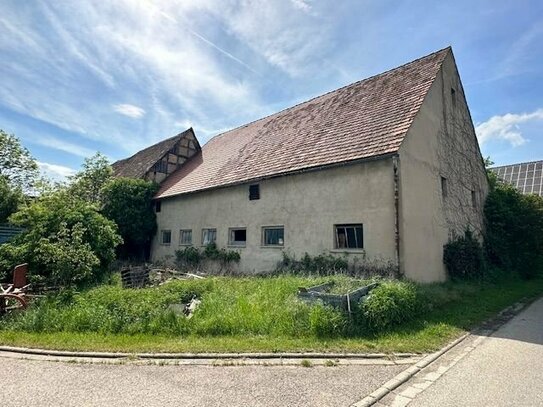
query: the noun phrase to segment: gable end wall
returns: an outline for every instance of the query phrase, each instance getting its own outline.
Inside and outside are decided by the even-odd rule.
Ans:
[[[446,58],[433,84],[400,149],[400,270],[407,278],[421,282],[445,281],[446,272],[443,262],[443,247],[450,239],[463,234],[467,227],[480,237],[483,227],[483,206],[489,188],[486,173],[457,69],[451,52]],[[442,177],[446,179],[447,196],[443,198]],[[475,207],[472,200],[472,190],[475,194]],[[451,88],[455,90],[454,103]]]

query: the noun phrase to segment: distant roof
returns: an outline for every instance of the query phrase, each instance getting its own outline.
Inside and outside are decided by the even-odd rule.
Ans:
[[[536,194],[543,197],[543,160],[536,161],[514,164],[491,168],[492,171],[496,173],[498,177],[504,181],[511,183],[514,186],[521,192],[525,194]]]
[[[189,132],[193,132],[192,127],[183,132],[144,149],[138,152],[129,158],[120,160],[112,164],[114,175],[119,177],[136,178],[142,178],[151,168],[159,160],[170,150]]]
[[[325,94],[272,115],[218,135],[205,144],[201,151],[163,182],[156,198],[160,198],[246,182],[296,171],[390,154],[397,152],[445,58],[452,51],[449,47],[394,69]]]

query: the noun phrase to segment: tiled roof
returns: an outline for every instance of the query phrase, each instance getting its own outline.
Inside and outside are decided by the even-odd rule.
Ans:
[[[128,158],[117,161],[112,164],[114,175],[118,177],[137,178],[142,178],[152,166],[166,154],[169,150],[173,148],[178,141],[180,141],[187,132],[193,132],[192,127],[183,132],[144,149],[140,151]]]
[[[496,173],[499,178],[506,182],[510,183],[514,186],[521,192],[525,194],[531,194],[531,193],[543,196],[543,160],[540,161],[526,162],[491,168],[492,171]]]
[[[203,146],[201,153],[194,156],[181,168],[168,177],[162,184],[156,198],[160,198],[245,182],[300,170],[357,160],[397,152],[408,130],[440,68],[443,61],[451,50],[446,48],[397,68],[341,88],[264,118],[216,136]]]

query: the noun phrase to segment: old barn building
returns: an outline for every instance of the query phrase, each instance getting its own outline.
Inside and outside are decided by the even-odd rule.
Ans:
[[[250,273],[274,270],[284,251],[295,257],[328,253],[360,262],[364,259],[393,263],[400,273],[410,279],[426,282],[443,280],[446,276],[442,259],[443,247],[450,237],[460,234],[468,227],[478,232],[482,227],[482,207],[488,188],[485,170],[452,51],[447,48],[381,74],[349,85],[214,137],[201,148],[192,129],[115,164],[117,174],[156,180],[162,184],[156,198],[158,232],[152,244],[152,259],[157,260],[171,259],[177,249],[191,245],[199,247],[211,242],[240,252],[239,270]]]

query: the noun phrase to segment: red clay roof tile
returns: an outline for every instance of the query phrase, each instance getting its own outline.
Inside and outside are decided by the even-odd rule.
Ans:
[[[440,68],[451,48],[447,48],[397,68],[352,84],[256,121],[216,136],[204,145],[201,152],[192,158],[163,182],[155,198],[161,198],[255,180],[295,171],[372,157],[397,152],[408,130]]]

